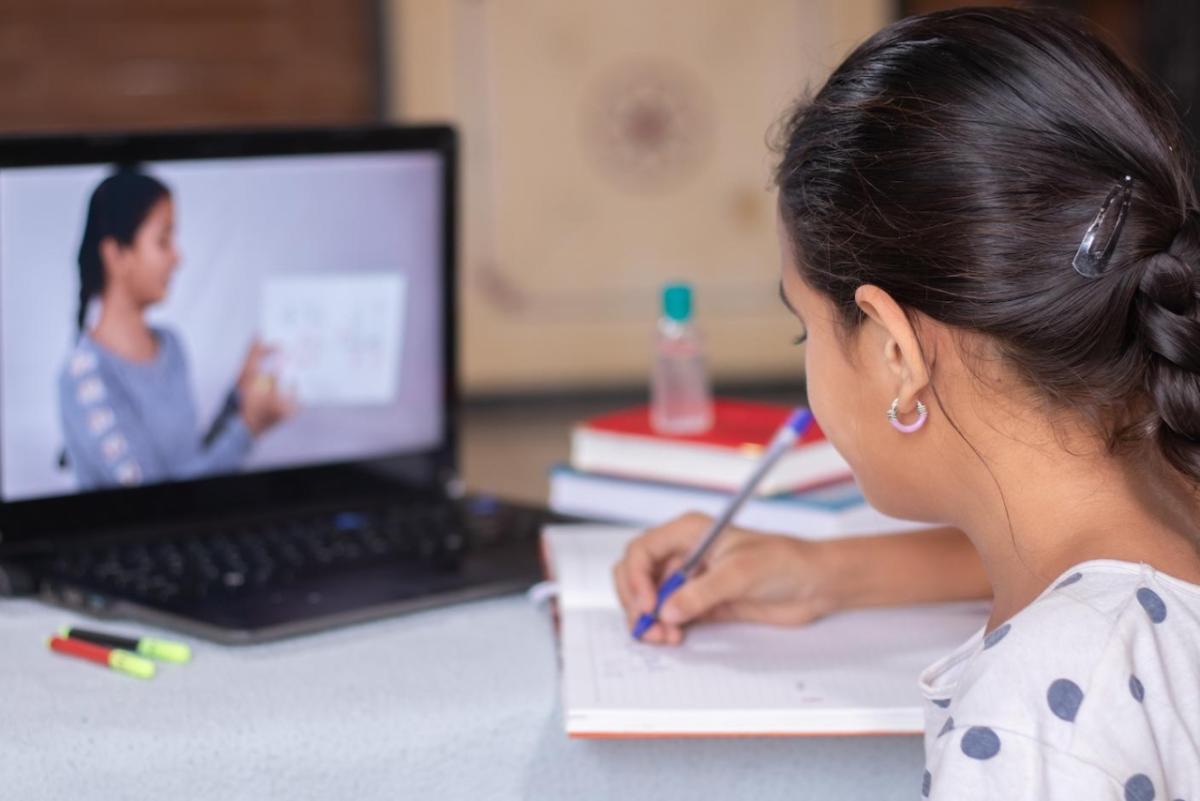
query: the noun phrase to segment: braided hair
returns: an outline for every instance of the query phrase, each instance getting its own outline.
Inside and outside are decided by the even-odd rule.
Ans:
[[[1197,480],[1200,475],[1200,283],[1197,279],[1197,268],[1200,264],[1200,218],[1192,213],[1166,250],[1150,255],[1141,266],[1136,303],[1138,338],[1147,355],[1145,386],[1151,403],[1139,423],[1143,435],[1155,442],[1172,467]]]

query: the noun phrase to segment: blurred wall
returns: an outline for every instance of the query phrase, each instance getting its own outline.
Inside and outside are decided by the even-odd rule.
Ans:
[[[707,336],[713,371],[720,380],[798,380],[802,353],[789,345],[797,330],[777,299],[778,261],[768,130],[799,92],[819,85],[850,48],[889,20],[894,7],[888,0],[571,0],[388,0],[385,7],[388,111],[403,120],[451,119],[461,127],[464,142],[461,310],[464,385],[471,392],[502,392],[520,389],[636,385],[646,381],[659,286],[669,278],[682,277],[696,284],[699,320]]]
[[[378,36],[380,0],[0,0],[0,131],[116,130],[274,124],[358,123],[379,119],[381,102]]]
[[[728,381],[778,381],[798,378],[801,352],[787,346],[794,329],[774,296],[777,264],[767,131],[796,95],[820,84],[848,49],[897,15],[962,4],[960,0],[168,0],[0,0],[0,132],[364,123],[380,120],[452,120],[463,131],[462,355],[466,389],[479,392],[642,384],[648,366],[658,286],[669,277],[693,280],[716,375]],[[1200,5],[1189,0],[1058,0],[1096,20],[1120,49],[1169,83],[1198,136]]]

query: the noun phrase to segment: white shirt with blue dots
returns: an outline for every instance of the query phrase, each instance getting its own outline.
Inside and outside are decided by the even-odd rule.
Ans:
[[[1037,600],[984,637],[983,631],[921,674],[926,720],[926,765],[921,796],[933,799],[1117,799],[1124,801],[1200,801],[1200,588],[1141,564],[1102,560],[1078,564],[1053,581]]]

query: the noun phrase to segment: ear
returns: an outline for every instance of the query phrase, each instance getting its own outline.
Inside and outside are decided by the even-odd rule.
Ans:
[[[931,362],[927,363],[917,332],[905,311],[887,292],[874,285],[862,285],[855,292],[855,302],[876,329],[874,341],[882,344],[882,360],[894,377],[896,384],[896,394],[899,398],[899,409],[903,412],[914,410],[917,398],[930,386]]]
[[[113,236],[105,236],[99,241],[99,252],[102,266],[107,278],[119,272],[123,261],[123,248]]]

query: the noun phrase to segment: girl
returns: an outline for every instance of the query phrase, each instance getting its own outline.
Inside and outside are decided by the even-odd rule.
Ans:
[[[205,438],[199,434],[185,357],[178,337],[167,329],[152,327],[145,320],[146,309],[164,299],[179,257],[173,241],[174,210],[170,193],[160,181],[131,169],[122,169],[103,181],[92,194],[79,255],[79,338],[59,377],[59,403],[68,459],[81,490],[194,477],[237,469],[248,454],[253,438],[289,415],[292,406],[258,370],[266,350],[257,343],[251,347],[224,413]],[[92,299],[100,299],[100,318],[90,330],[85,328]]]
[[[1200,469],[1200,218],[1187,143],[1169,101],[1100,42],[1064,17],[1044,11],[987,8],[905,19],[882,30],[851,54],[810,102],[797,108],[786,123],[777,174],[783,298],[807,332],[806,374],[811,408],[876,507],[895,516],[948,523],[948,528],[913,535],[819,543],[743,531],[728,531],[699,577],[673,596],[647,640],[677,644],[686,623],[714,618],[793,624],[848,607],[993,596],[993,614],[984,629],[920,676],[926,711],[924,795],[934,798],[1122,798],[1133,801],[1200,797],[1200,535],[1196,504]],[[616,587],[631,620],[653,607],[655,585],[690,551],[706,521],[691,516],[643,534],[615,568]]]

